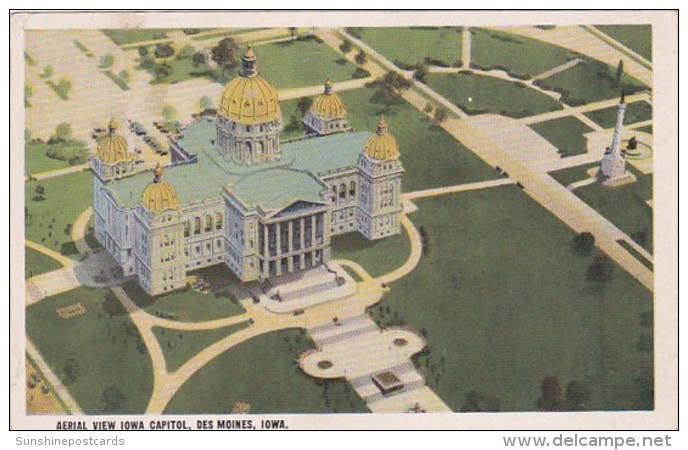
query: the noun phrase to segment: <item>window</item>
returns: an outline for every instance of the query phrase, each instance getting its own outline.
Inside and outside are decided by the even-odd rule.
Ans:
[[[349,197],[352,199],[354,199],[356,195],[356,183],[353,181],[350,182],[349,191]]]
[[[341,199],[345,199],[346,197],[346,185],[347,184],[343,183],[340,185],[339,192],[339,198]]]
[[[189,237],[190,233],[190,221],[186,221],[184,227],[184,237]]]
[[[220,230],[222,228],[223,224],[223,217],[221,213],[217,213],[216,216],[215,226],[217,230]]]
[[[194,220],[194,235],[196,235],[200,234],[201,228],[201,220],[199,217],[195,217]]]

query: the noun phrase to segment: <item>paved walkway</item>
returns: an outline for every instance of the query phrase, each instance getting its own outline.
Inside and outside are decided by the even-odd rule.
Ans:
[[[472,35],[469,27],[464,27],[462,34],[462,50],[461,59],[463,68],[469,68],[471,61],[472,36]]]
[[[89,221],[93,215],[93,211],[92,207],[89,207],[81,213],[74,222],[71,233],[71,238],[81,256],[88,254],[91,250],[90,248],[85,240],[86,229]]]
[[[43,172],[31,174],[25,178],[30,178],[37,180],[42,180],[64,176],[82,172],[85,171],[90,170],[90,166],[87,164],[80,165],[72,166],[66,168]]]
[[[599,101],[576,107],[572,107],[561,110],[541,114],[519,119],[521,123],[528,125],[547,121],[565,117],[582,113],[613,107],[618,105],[619,99],[617,98],[607,100]],[[626,104],[647,100],[651,98],[648,93],[642,93],[626,96]]]
[[[52,370],[46,362],[34,344],[27,335],[25,339],[26,345],[26,352],[31,358],[44,377],[52,387],[55,393],[62,401],[69,410],[69,413],[76,415],[83,415],[83,412],[80,407],[67,388]]]
[[[610,45],[635,60],[648,69],[652,70],[652,62],[647,59],[628,47],[626,45],[600,30],[594,26],[590,25],[582,25],[581,27],[587,31]]]
[[[566,70],[573,67],[579,63],[580,59],[575,58],[561,65],[548,70],[537,75],[532,78],[532,80],[544,79]]]
[[[589,57],[603,62],[613,67],[617,66],[619,60],[623,60],[625,73],[639,80],[647,86],[652,87],[652,70],[640,64],[616,48],[579,26],[558,26],[554,28],[545,30],[540,28],[527,26],[508,27],[507,32],[542,41],[583,54]],[[505,27],[488,27],[503,31]]]
[[[472,183],[468,183],[452,186],[415,191],[405,193],[401,194],[404,200],[412,200],[429,197],[466,191],[482,189],[513,184],[515,184],[515,181],[508,178],[498,178],[500,179],[490,180]]]

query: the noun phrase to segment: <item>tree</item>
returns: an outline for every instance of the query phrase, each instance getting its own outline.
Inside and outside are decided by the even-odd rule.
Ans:
[[[413,78],[423,83],[427,82],[426,81],[426,77],[428,73],[428,69],[424,66],[422,66],[414,71],[413,76]]]
[[[169,105],[165,105],[162,110],[162,115],[166,122],[169,122],[175,120],[177,112],[175,108],[173,106]]]
[[[149,51],[147,47],[143,46],[142,46],[138,48],[138,53],[140,57],[144,58],[149,55]]]
[[[103,391],[102,395],[103,411],[106,412],[113,412],[119,410],[126,401],[127,397],[121,390],[120,388],[114,385],[108,385]]]
[[[130,77],[129,72],[125,70],[123,70],[118,74],[120,79],[126,83],[129,81]]]
[[[622,77],[624,72],[624,65],[623,60],[619,60],[617,67],[615,78],[615,82],[617,86],[621,84]]]
[[[586,271],[586,279],[588,282],[595,283],[599,285],[606,284],[611,281],[613,272],[613,266],[610,260],[605,255],[600,255],[595,257],[593,261]]]
[[[297,31],[298,31],[297,27],[289,27],[290,36],[292,40],[294,40],[296,39],[298,34]]]
[[[589,389],[577,381],[573,380],[567,385],[566,392],[566,399],[565,401],[567,410],[576,411],[585,410],[585,405],[590,399],[590,393]]]
[[[308,111],[312,105],[313,101],[313,97],[303,97],[301,98],[300,98],[297,104],[298,110],[300,111],[301,115],[305,115]]]
[[[537,401],[537,406],[540,411],[557,411],[561,410],[562,403],[561,392],[561,387],[558,380],[555,377],[549,376],[544,378],[541,387],[541,394]]]
[[[212,106],[212,101],[208,96],[204,96],[200,98],[199,103],[199,104],[201,111],[204,111],[208,109]]]
[[[206,56],[204,53],[200,52],[196,52],[192,57],[192,61],[195,67],[197,67],[200,65],[205,65],[206,63]]]
[[[223,78],[225,71],[236,67],[237,62],[235,58],[235,53],[238,48],[236,41],[231,38],[223,38],[216,46],[211,49],[211,58],[221,69],[221,75]]]
[[[586,256],[590,254],[595,245],[595,237],[589,232],[582,232],[573,237],[572,251],[576,254],[580,256]]]
[[[439,124],[447,120],[448,113],[445,107],[440,106],[435,109],[434,117],[434,121]]]
[[[174,55],[175,51],[171,44],[160,43],[156,45],[154,52],[154,56],[157,58],[168,58]]]
[[[431,103],[427,102],[424,108],[424,112],[428,113],[428,114],[432,113],[434,108],[433,107]]]
[[[339,48],[342,53],[346,54],[350,52],[352,48],[352,44],[351,41],[345,38]]]
[[[34,200],[36,200],[40,201],[45,200],[45,195],[44,197],[45,192],[45,188],[41,185],[38,185],[35,190],[35,194]]]
[[[376,104],[380,104],[384,105],[386,114],[389,114],[390,108],[392,105],[403,104],[403,99],[395,90],[390,87],[386,85],[380,85],[370,98],[370,102]]]
[[[68,94],[71,89],[72,85],[72,81],[66,78],[63,78],[58,81],[57,85],[57,89],[62,92],[63,92],[65,96]]]
[[[31,98],[33,94],[33,87],[29,84],[25,84],[25,88],[24,93],[25,101],[28,102]]]
[[[80,374],[80,371],[78,363],[75,359],[70,358],[66,360],[63,369],[66,379],[70,383],[75,382],[78,378]]]
[[[57,125],[54,135],[51,138],[49,142],[52,141],[56,143],[69,141],[72,137],[72,129],[70,124],[64,122]]]
[[[100,62],[100,67],[103,68],[109,68],[113,66],[114,64],[114,56],[111,54],[106,54],[101,57]]]
[[[366,63],[367,61],[367,57],[366,53],[362,50],[360,50],[359,53],[357,53],[355,57],[355,61],[357,64],[362,65]]]
[[[186,45],[178,52],[177,57],[177,59],[190,59],[196,52],[194,48],[190,45]]]
[[[500,401],[495,397],[488,396],[477,391],[471,391],[466,394],[466,398],[464,404],[462,405],[461,412],[500,412]]]
[[[48,78],[51,77],[54,73],[54,69],[52,65],[47,65],[49,66],[44,67],[43,73],[40,75],[44,78]]]

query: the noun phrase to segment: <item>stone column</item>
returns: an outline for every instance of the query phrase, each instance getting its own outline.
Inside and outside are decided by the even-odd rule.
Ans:
[[[311,219],[311,246],[313,247],[317,245],[316,236],[316,216],[312,214]]]
[[[276,256],[279,258],[275,262],[276,273],[278,276],[282,274],[281,271],[281,257],[282,253],[281,248],[281,226],[280,222],[275,224],[276,246]]]
[[[289,273],[294,271],[293,258],[291,255],[293,251],[293,220],[288,221],[288,252],[290,255],[288,259],[288,269]]]

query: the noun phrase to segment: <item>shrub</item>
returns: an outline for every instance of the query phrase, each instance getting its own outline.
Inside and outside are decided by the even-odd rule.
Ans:
[[[352,79],[366,78],[371,76],[371,73],[367,70],[360,67],[357,67],[352,75]]]
[[[105,55],[101,57],[99,67],[102,68],[109,68],[113,66],[114,62],[114,56],[110,54],[105,54]]]

